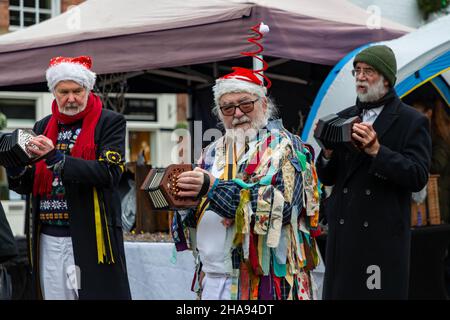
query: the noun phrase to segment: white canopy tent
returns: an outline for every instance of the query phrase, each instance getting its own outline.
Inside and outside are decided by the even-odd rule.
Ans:
[[[392,48],[396,56],[398,72],[395,90],[401,98],[417,88],[430,80],[448,104],[450,100],[450,93],[449,89],[450,79],[450,38],[448,34],[450,27],[450,16],[445,16],[413,32],[394,40],[370,44],[384,44]],[[313,104],[303,131],[302,138],[312,145],[317,153],[320,149],[313,136],[313,125],[315,121],[331,113],[336,113],[350,106],[354,105],[356,100],[355,81],[351,73],[353,66],[353,59],[357,53],[370,45],[365,45],[351,52],[346,56],[333,68],[320,89]]]

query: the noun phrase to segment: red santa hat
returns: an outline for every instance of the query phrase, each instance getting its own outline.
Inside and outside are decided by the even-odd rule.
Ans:
[[[96,74],[90,70],[92,66],[92,60],[90,56],[68,57],[57,56],[51,59],[50,62],[49,67],[46,72],[46,77],[49,90],[52,92],[60,81],[66,81],[70,80],[76,82],[89,90],[92,90],[94,86],[96,78]]]
[[[251,52],[241,52],[242,55],[253,57],[263,62],[263,68],[258,70],[253,70],[240,67],[232,67],[233,72],[217,79],[213,91],[216,107],[218,105],[220,97],[227,93],[249,92],[263,98],[267,93],[267,89],[272,85],[270,79],[262,73],[268,67],[266,62],[258,56],[263,50],[263,46],[257,41],[263,38],[263,34],[269,32],[269,27],[261,22],[261,23],[251,28],[258,35],[248,39],[248,41],[258,46],[258,50]],[[265,85],[261,77],[266,80],[267,84]]]

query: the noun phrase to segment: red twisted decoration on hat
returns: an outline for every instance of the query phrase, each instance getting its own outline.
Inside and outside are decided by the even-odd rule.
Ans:
[[[254,44],[258,47],[258,50],[249,52],[241,52],[241,54],[250,57],[255,58],[259,60],[263,63],[263,69],[253,70],[253,73],[257,74],[262,77],[266,80],[267,84],[266,89],[270,88],[272,84],[269,78],[262,73],[264,71],[268,69],[268,63],[258,56],[264,49],[262,45],[258,41],[263,38],[263,33],[267,33],[269,31],[268,26],[262,22],[250,28],[258,35],[249,38],[246,40]]]

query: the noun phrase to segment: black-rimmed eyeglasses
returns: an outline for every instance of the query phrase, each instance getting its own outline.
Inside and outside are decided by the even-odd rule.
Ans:
[[[371,77],[377,72],[374,69],[370,68],[356,68],[351,71],[353,76],[355,77],[360,75],[362,73],[367,76]]]
[[[261,98],[258,98],[252,101],[245,101],[235,105],[228,105],[220,106],[220,109],[223,115],[228,116],[234,115],[236,108],[240,109],[242,113],[249,113],[253,111],[254,109],[254,103],[258,101]]]

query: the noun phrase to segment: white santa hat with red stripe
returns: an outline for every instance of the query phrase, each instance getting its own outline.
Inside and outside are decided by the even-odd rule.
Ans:
[[[49,90],[53,92],[57,84],[61,81],[73,81],[81,85],[91,91],[94,87],[96,79],[96,74],[90,70],[92,66],[92,60],[90,56],[68,57],[57,56],[51,59],[50,62],[49,67],[46,72],[46,77]]]

